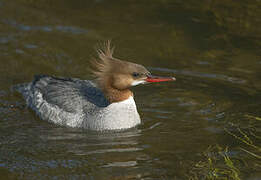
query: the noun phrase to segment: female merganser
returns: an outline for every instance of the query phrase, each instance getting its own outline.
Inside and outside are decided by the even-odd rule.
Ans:
[[[44,75],[36,75],[32,82],[18,86],[17,90],[22,93],[28,106],[32,108],[40,117],[42,119],[47,120],[56,124],[73,127],[84,128],[94,130],[115,130],[131,128],[141,123],[140,117],[137,111],[133,95],[129,88],[136,85],[154,82],[169,81],[175,80],[175,77],[160,77],[152,76],[150,72],[144,67],[141,65],[116,59],[112,56],[114,48],[110,48],[110,41],[108,41],[102,49],[98,49],[98,58],[92,62],[95,68],[92,73],[95,75],[95,80],[82,80],[75,78],[70,78],[56,77]]]

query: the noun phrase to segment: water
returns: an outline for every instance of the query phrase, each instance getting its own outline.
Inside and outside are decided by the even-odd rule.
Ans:
[[[137,1],[95,0],[91,1],[81,0],[74,1],[24,0],[0,0],[0,173],[0,177],[7,179],[192,179],[205,179],[215,175],[214,169],[218,177],[246,179],[261,179],[260,146],[260,125],[261,85],[260,80],[261,58],[260,47],[261,33],[260,29],[261,7],[260,1],[256,0],[249,2],[242,0],[236,2],[230,1],[225,2],[204,0],[199,2],[174,0],[159,1],[153,0],[149,2],[141,0]],[[133,88],[136,101],[143,123],[137,128],[122,132],[109,132],[99,133],[56,126],[39,119],[32,110],[26,108],[24,100],[19,94],[12,91],[11,87],[16,84],[31,81],[34,74],[46,74],[89,79],[89,61],[95,54],[94,48],[98,43],[111,38],[116,47],[114,56],[145,65],[155,75],[176,76],[177,82],[145,85]],[[224,158],[224,154],[233,162],[232,167]]]

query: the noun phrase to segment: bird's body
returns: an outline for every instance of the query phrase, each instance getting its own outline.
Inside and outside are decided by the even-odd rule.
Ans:
[[[82,80],[74,78],[60,78],[48,76],[35,76],[34,82],[26,84],[19,90],[23,95],[26,100],[27,105],[35,111],[42,119],[47,120],[56,124],[66,126],[90,129],[95,130],[104,130],[125,129],[133,127],[141,123],[141,121],[135,105],[134,99],[131,95],[128,99],[110,104],[101,91],[94,82],[87,80]]]
[[[18,86],[17,90],[22,93],[26,101],[27,105],[37,113],[41,119],[47,120],[59,125],[103,131],[104,130],[114,130],[131,128],[141,123],[140,117],[137,110],[133,95],[129,88],[136,85],[151,82],[170,81],[176,79],[172,78],[153,77],[146,68],[141,65],[119,60],[111,56],[113,51],[110,47],[109,41],[103,50],[98,50],[99,60],[94,63],[96,69],[93,73],[97,76],[93,81],[87,80],[82,80],[74,78],[66,78],[43,75],[36,76],[32,82]]]

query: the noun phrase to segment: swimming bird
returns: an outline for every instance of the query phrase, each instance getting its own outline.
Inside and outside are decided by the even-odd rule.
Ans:
[[[131,128],[140,124],[141,120],[136,107],[133,94],[130,88],[137,85],[155,82],[170,81],[174,81],[175,77],[161,77],[153,76],[144,66],[130,62],[124,61],[113,57],[113,52],[114,48],[112,48],[109,40],[103,48],[97,49],[98,56],[92,63],[93,67],[92,71],[95,78],[92,80],[83,80],[76,78],[71,78],[57,77],[46,75],[36,75],[32,82],[18,86],[17,90],[24,96],[27,106],[33,109],[38,115],[42,119],[59,125],[100,131],[109,130],[118,130]]]

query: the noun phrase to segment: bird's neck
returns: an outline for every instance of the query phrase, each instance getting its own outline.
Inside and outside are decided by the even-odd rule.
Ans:
[[[133,96],[133,92],[129,89],[123,89],[123,90],[113,87],[111,82],[110,81],[110,80],[105,81],[107,82],[98,82],[99,87],[100,87],[104,94],[107,100],[111,103],[113,103],[123,101],[129,98],[129,97]]]

